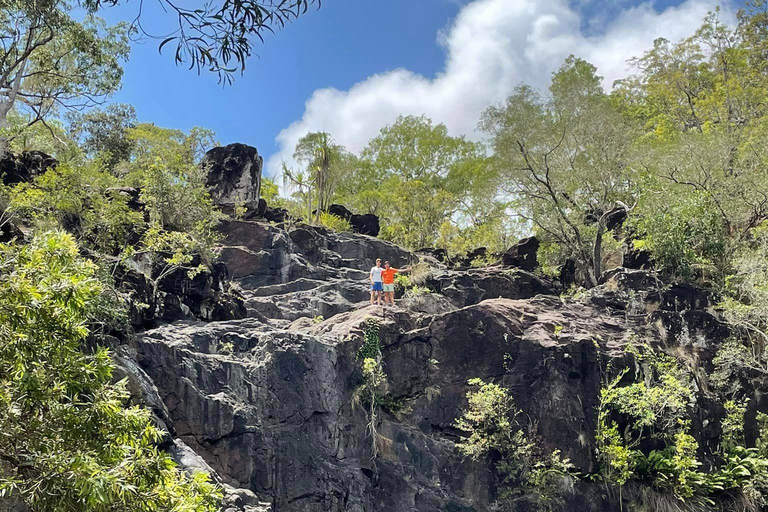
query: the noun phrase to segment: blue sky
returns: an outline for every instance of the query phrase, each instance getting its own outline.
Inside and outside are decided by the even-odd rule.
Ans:
[[[278,159],[288,159],[297,137],[309,130],[326,129],[354,151],[399,113],[425,114],[447,124],[453,133],[471,135],[480,110],[489,103],[501,99],[520,80],[542,86],[553,69],[571,51],[583,53],[612,79],[624,72],[623,61],[649,45],[657,33],[689,34],[715,0],[660,0],[652,4],[618,0],[574,0],[567,6],[564,0],[324,0],[322,9],[311,12],[260,44],[243,77],[238,75],[234,85],[222,87],[214,75],[195,73],[173,64],[170,51],[160,56],[156,40],[133,46],[131,59],[125,66],[124,86],[112,101],[134,104],[140,120],[185,130],[197,125],[214,130],[220,143],[243,142],[256,146],[269,162],[267,173],[273,173]],[[138,4],[133,0],[125,6],[103,12],[109,22],[128,18]],[[475,75],[461,77],[463,67]],[[476,101],[466,100],[476,94]]]
[[[221,86],[214,75],[196,73],[172,64],[172,44],[166,48],[165,55],[158,55],[157,41],[152,40],[133,46],[130,61],[124,66],[125,74],[122,89],[111,101],[134,104],[141,120],[185,130],[197,125],[213,129],[222,143],[243,142],[257,146],[263,155],[276,151],[275,138],[280,130],[302,115],[305,102],[316,89],[326,87],[347,88],[367,76],[400,67],[411,69],[427,75],[434,75],[442,65],[445,51],[436,44],[436,34],[457,14],[459,3],[443,0],[390,0],[383,2],[344,0],[325,0],[322,9],[312,11],[276,34],[267,36],[266,44],[255,47],[258,55],[249,61],[244,76],[237,75],[234,85]],[[109,22],[124,18],[126,13],[132,13],[134,8],[130,1],[126,8],[104,12]]]

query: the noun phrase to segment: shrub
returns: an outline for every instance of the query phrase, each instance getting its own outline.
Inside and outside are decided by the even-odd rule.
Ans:
[[[112,383],[113,364],[107,350],[98,348],[88,354],[81,349],[88,333],[87,322],[95,310],[102,288],[95,276],[95,265],[81,258],[72,235],[48,233],[37,237],[29,246],[0,245],[0,361],[0,494],[22,501],[33,510],[85,510],[97,512],[120,510],[183,510],[193,512],[215,512],[221,495],[203,473],[189,476],[177,469],[169,457],[155,447],[163,435],[153,424],[149,410],[127,406],[129,398],[126,381]]]
[[[352,230],[350,223],[346,219],[330,214],[326,212],[321,212],[319,218],[319,225],[327,228],[333,231],[340,232],[351,232]]]
[[[551,510],[560,506],[565,492],[572,488],[575,469],[568,458],[564,458],[557,449],[545,457],[540,456],[537,447],[529,438],[518,419],[521,414],[507,390],[494,383],[487,383],[478,378],[467,381],[475,390],[467,394],[468,406],[453,425],[469,435],[456,445],[461,453],[477,461],[493,452],[499,456],[496,467],[501,483],[499,494],[499,503],[508,506],[519,500],[531,502],[538,510]]]
[[[690,383],[691,377],[674,358],[657,352],[647,346],[640,349],[630,349],[639,363],[635,382],[623,384],[627,369],[621,372],[601,389],[596,438],[602,477],[610,484],[622,487],[631,480],[637,480],[680,501],[693,505],[702,510],[709,510],[716,507],[715,499],[725,491],[735,494],[745,503],[752,503],[757,508],[766,504],[765,498],[768,494],[768,460],[759,448],[744,447],[744,424],[745,402],[728,401],[724,405],[727,414],[722,423],[721,453],[723,462],[708,471],[701,471],[702,463],[698,460],[699,444],[691,434],[688,406],[694,398]],[[644,451],[650,447],[659,445],[663,447]],[[626,426],[620,429],[619,422]]]

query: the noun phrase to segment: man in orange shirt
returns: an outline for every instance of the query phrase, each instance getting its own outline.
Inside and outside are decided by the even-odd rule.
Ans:
[[[402,269],[402,270],[391,267],[389,261],[386,261],[384,265],[384,270],[382,270],[381,275],[383,286],[385,306],[389,300],[390,305],[394,305],[394,280],[395,274],[402,272],[405,273],[411,270],[410,268]]]

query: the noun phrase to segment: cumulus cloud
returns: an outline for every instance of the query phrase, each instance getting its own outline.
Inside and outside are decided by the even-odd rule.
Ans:
[[[446,59],[443,71],[434,77],[426,77],[405,69],[396,69],[369,77],[345,91],[329,88],[318,90],[307,100],[303,117],[280,132],[277,138],[279,151],[267,160],[267,173],[273,177],[279,174],[282,160],[292,164],[291,156],[297,140],[307,132],[323,130],[330,132],[338,142],[354,152],[359,152],[382,127],[393,122],[401,114],[425,115],[447,126],[451,134],[479,138],[475,128],[481,112],[489,105],[504,99],[521,81],[542,89],[547,86],[550,76],[570,53],[596,64],[608,91],[613,81],[627,75],[627,59],[642,54],[659,36],[675,41],[693,33],[707,13],[717,7],[717,0],[688,0],[679,5],[658,12],[650,2],[621,10],[598,34],[584,34],[580,13],[566,0],[475,0],[462,8],[451,25],[437,35],[437,43],[446,47]],[[721,16],[728,22],[735,14],[726,8]]]

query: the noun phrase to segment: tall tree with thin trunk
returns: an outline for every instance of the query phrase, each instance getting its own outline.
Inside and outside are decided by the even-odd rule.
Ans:
[[[572,257],[581,269],[588,284],[594,286],[601,275],[602,246],[610,210],[634,204],[634,192],[630,162],[632,131],[621,116],[614,111],[602,89],[595,67],[585,61],[571,56],[553,76],[548,99],[542,99],[530,86],[519,86],[503,105],[491,107],[482,116],[480,128],[491,135],[497,165],[503,179],[508,196],[514,198],[518,214],[531,223],[541,238],[559,249],[560,257]]]
[[[126,24],[109,27],[101,20],[88,14],[82,22],[70,16],[71,5],[63,0],[8,0],[0,3],[0,152],[5,152],[8,141],[27,127],[39,123],[47,124],[48,119],[64,110],[82,110],[98,104],[119,88],[122,75],[121,61],[127,58],[129,51]],[[8,115],[15,109],[25,121],[21,127],[10,127]]]

